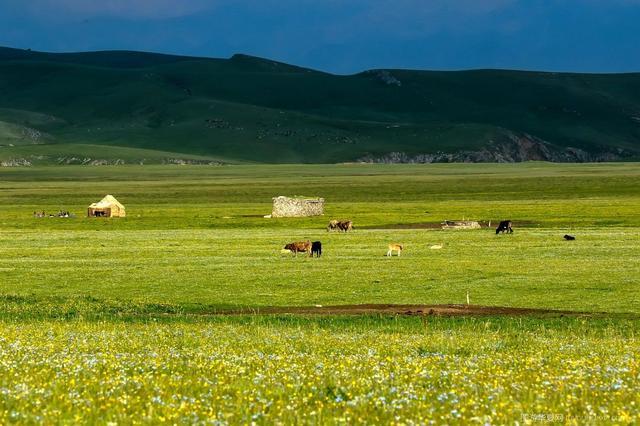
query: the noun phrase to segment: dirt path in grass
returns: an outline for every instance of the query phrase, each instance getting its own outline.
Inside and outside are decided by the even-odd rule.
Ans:
[[[258,315],[271,314],[275,315],[282,314],[317,315],[381,315],[434,316],[542,316],[546,317],[553,316],[568,316],[591,315],[583,312],[524,308],[520,308],[489,306],[448,304],[444,305],[406,305],[384,304],[363,304],[359,305],[319,306],[301,307],[274,307],[246,308],[216,311],[209,314],[218,315],[246,315],[254,314]]]

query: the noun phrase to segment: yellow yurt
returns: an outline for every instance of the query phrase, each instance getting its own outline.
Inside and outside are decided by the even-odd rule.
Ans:
[[[111,195],[106,195],[102,200],[96,203],[92,203],[88,208],[88,217],[125,217],[126,215],[125,208],[116,198]]]

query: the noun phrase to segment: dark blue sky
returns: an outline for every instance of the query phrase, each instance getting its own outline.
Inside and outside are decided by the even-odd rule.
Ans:
[[[338,73],[350,73],[372,68],[462,69],[473,68],[501,68],[593,72],[640,71],[640,0],[266,0],[0,0],[0,45],[46,51],[77,51],[115,49],[139,50],[225,58],[235,53],[246,53]]]

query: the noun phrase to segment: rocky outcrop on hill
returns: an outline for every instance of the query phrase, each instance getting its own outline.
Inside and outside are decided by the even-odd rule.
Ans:
[[[581,163],[586,162],[597,162],[618,161],[638,155],[637,154],[619,149],[614,152],[610,151],[588,152],[584,150],[570,147],[564,148],[555,146],[531,135],[519,135],[508,133],[505,138],[499,141],[490,141],[484,148],[477,150],[464,150],[450,153],[440,152],[425,154],[410,155],[403,152],[392,152],[381,155],[375,155],[369,154],[358,159],[359,162],[370,163],[443,163],[462,162],[466,163],[479,162],[487,162],[506,163],[530,161],[569,162]]]
[[[189,165],[223,165],[224,163],[220,161],[202,160],[191,159],[173,158],[168,158],[163,160],[162,159],[162,164],[166,164]]]
[[[143,159],[132,159],[126,160],[119,158],[98,158],[69,156],[59,157],[54,157],[40,155],[36,156],[30,156],[26,158],[15,158],[0,161],[0,167],[20,167],[36,165],[56,164],[61,165],[78,165],[97,166],[114,165],[135,164],[139,165],[150,164],[198,165],[223,165],[224,163],[220,161],[194,159],[174,158],[155,159],[151,160]]]
[[[364,72],[366,73],[373,74],[376,78],[382,82],[387,85],[402,86],[402,82],[393,75],[387,70],[375,70],[371,71]]]
[[[29,160],[22,158],[15,158],[17,159],[12,159],[0,161],[0,167],[18,167],[31,166],[32,164]]]
[[[75,157],[59,157],[55,159],[56,164],[71,165],[121,165],[125,164],[125,161],[121,159],[95,159],[87,157],[79,158],[81,157]]]

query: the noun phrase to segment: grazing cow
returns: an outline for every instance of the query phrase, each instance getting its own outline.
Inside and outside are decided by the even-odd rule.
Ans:
[[[342,231],[347,232],[353,229],[353,224],[351,220],[346,221],[338,222],[338,228]]]
[[[563,238],[568,241],[572,241],[576,239],[575,237],[571,235],[565,234]]]
[[[331,220],[328,225],[327,227],[327,231],[336,230],[336,229],[340,231],[347,232],[353,229],[353,224],[351,220],[344,221],[332,220]]]
[[[298,251],[299,252],[306,252],[310,257],[311,255],[311,243],[308,239],[307,241],[303,241],[290,243],[284,246],[284,250],[289,250],[297,256]]]
[[[322,254],[322,245],[320,241],[314,241],[313,243],[312,241],[311,252],[311,256],[314,257],[312,256],[316,255],[316,257],[320,257]]]
[[[500,233],[513,233],[512,225],[512,221],[508,220],[504,220],[503,222],[502,220],[496,230],[496,235]]]
[[[388,252],[387,250],[386,256],[390,257],[391,256],[393,255],[393,251],[397,251],[397,255],[400,256],[403,249],[403,244],[393,243],[392,243],[388,245]]]

